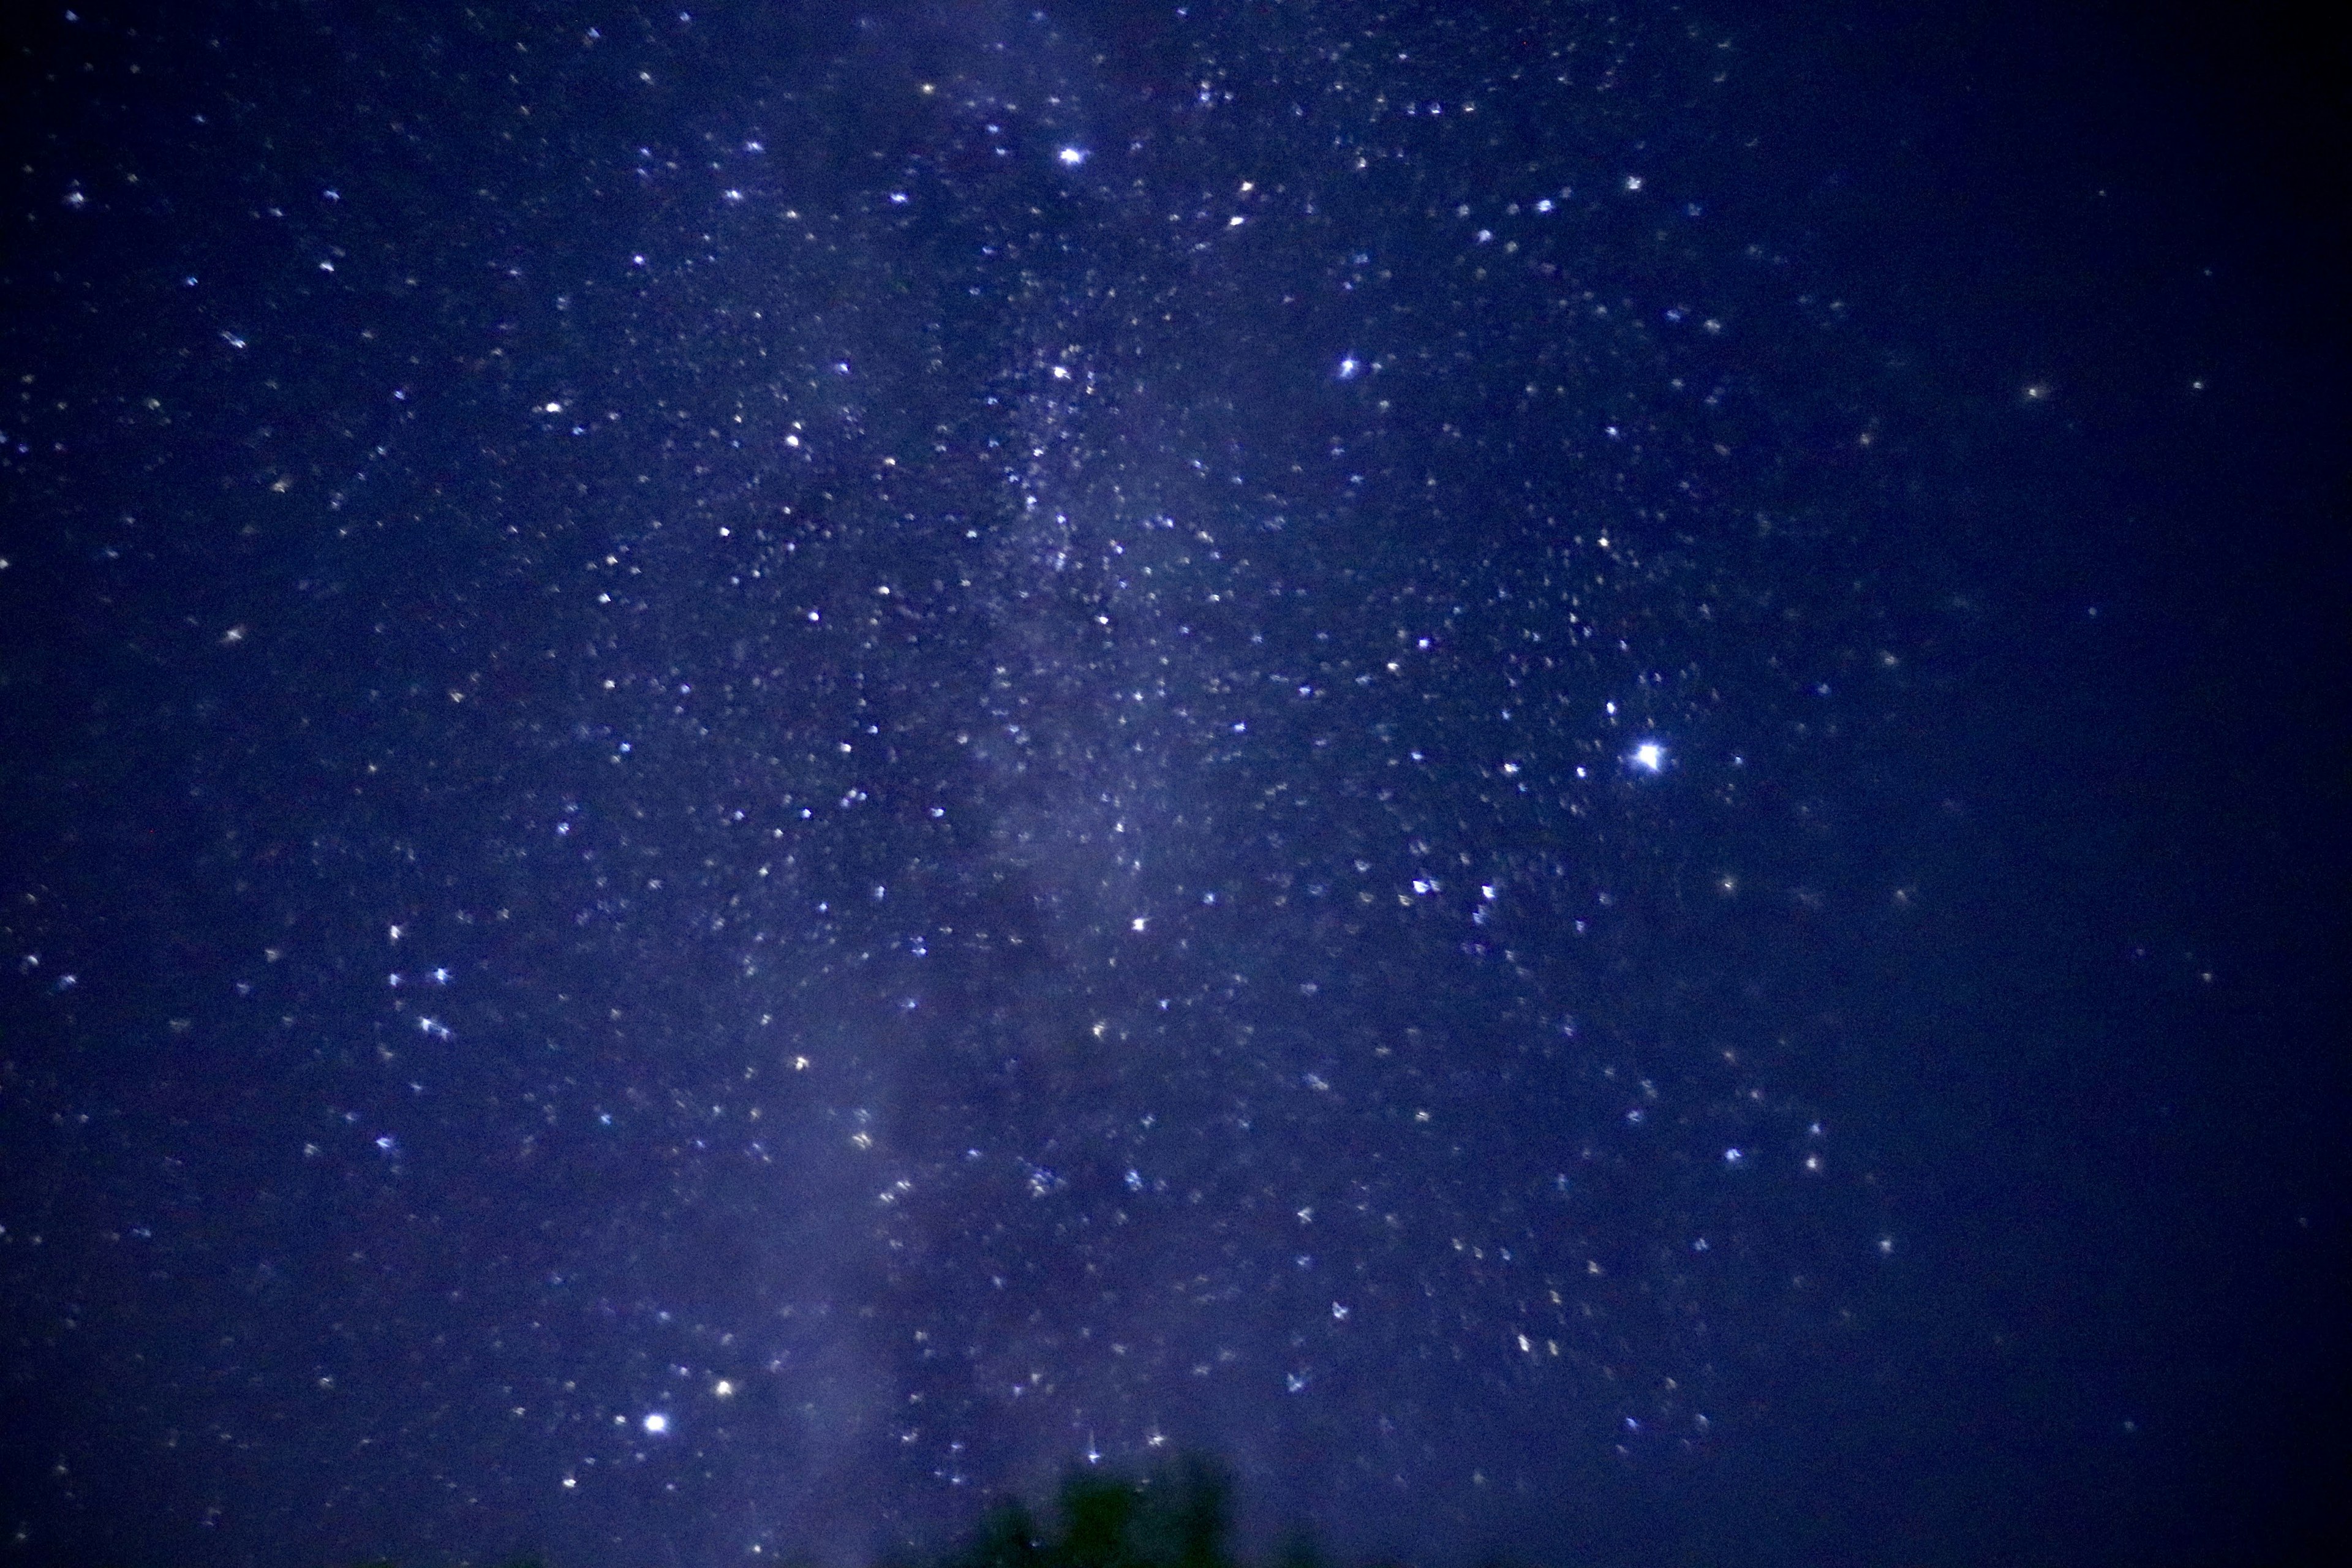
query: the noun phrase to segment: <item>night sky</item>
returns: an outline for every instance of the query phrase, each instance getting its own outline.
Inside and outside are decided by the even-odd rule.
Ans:
[[[560,1568],[863,1562],[950,1542],[994,1496],[1204,1452],[1232,1467],[1252,1552],[1301,1521],[1340,1553],[1620,1564],[2255,1563],[2313,1554],[2342,1518],[2347,749],[2342,89],[2323,49],[2234,20],[2043,6],[970,3],[44,5],[5,25],[0,273],[0,1563],[289,1564],[545,1552]]]

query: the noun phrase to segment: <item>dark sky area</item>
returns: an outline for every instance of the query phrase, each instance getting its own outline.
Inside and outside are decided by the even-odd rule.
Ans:
[[[2347,648],[2341,45],[2234,8],[1364,2],[43,5],[0,26],[0,1565],[473,1562],[530,1547],[562,1568],[689,1568],[927,1551],[1066,1469],[1213,1453],[1233,1468],[1251,1552],[1303,1521],[1346,1557],[1785,1567],[2319,1562],[2345,1528]]]

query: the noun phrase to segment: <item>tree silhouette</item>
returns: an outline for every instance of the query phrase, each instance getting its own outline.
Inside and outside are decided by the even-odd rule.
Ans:
[[[1208,1458],[1191,1458],[1139,1477],[1079,1468],[1064,1475],[1050,1519],[1042,1519],[1017,1497],[996,1503],[968,1537],[928,1563],[927,1568],[1241,1568],[1230,1547],[1232,1483],[1224,1469]],[[1308,1534],[1297,1530],[1286,1538],[1273,1568],[1329,1568],[1329,1563]],[[509,1561],[505,1568],[547,1568],[541,1558],[528,1556]],[[396,1568],[390,1561],[373,1561],[353,1568]]]
[[[1221,1468],[1195,1458],[1141,1478],[1075,1469],[1063,1479],[1051,1529],[1017,1499],[994,1507],[969,1539],[941,1560],[941,1568],[1234,1568],[1226,1539],[1230,1524],[1230,1484]]]

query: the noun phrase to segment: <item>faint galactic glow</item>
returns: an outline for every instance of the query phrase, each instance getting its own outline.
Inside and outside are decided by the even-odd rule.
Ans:
[[[1637,744],[1627,756],[1631,765],[1642,771],[1653,773],[1661,772],[1666,762],[1666,753],[1662,743],[1653,740],[1645,740]]]

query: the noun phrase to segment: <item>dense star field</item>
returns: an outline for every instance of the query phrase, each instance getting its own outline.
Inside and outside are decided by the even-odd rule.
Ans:
[[[0,736],[6,743],[0,1074],[0,1561],[271,1564],[544,1550],[560,1565],[866,1560],[946,1542],[1004,1492],[1207,1452],[1233,1466],[1253,1551],[1302,1521],[1340,1552],[1573,1562],[2172,1562],[2298,1530],[2301,1478],[2331,1462],[2317,1285],[2342,1254],[2328,883],[2342,847],[2301,754],[2342,756],[2335,645],[2277,585],[2315,510],[2325,399],[2298,407],[2271,286],[2187,120],[2147,136],[2135,98],[2162,73],[2074,38],[1585,5],[436,5],[52,10],[12,49],[0,428]]]

